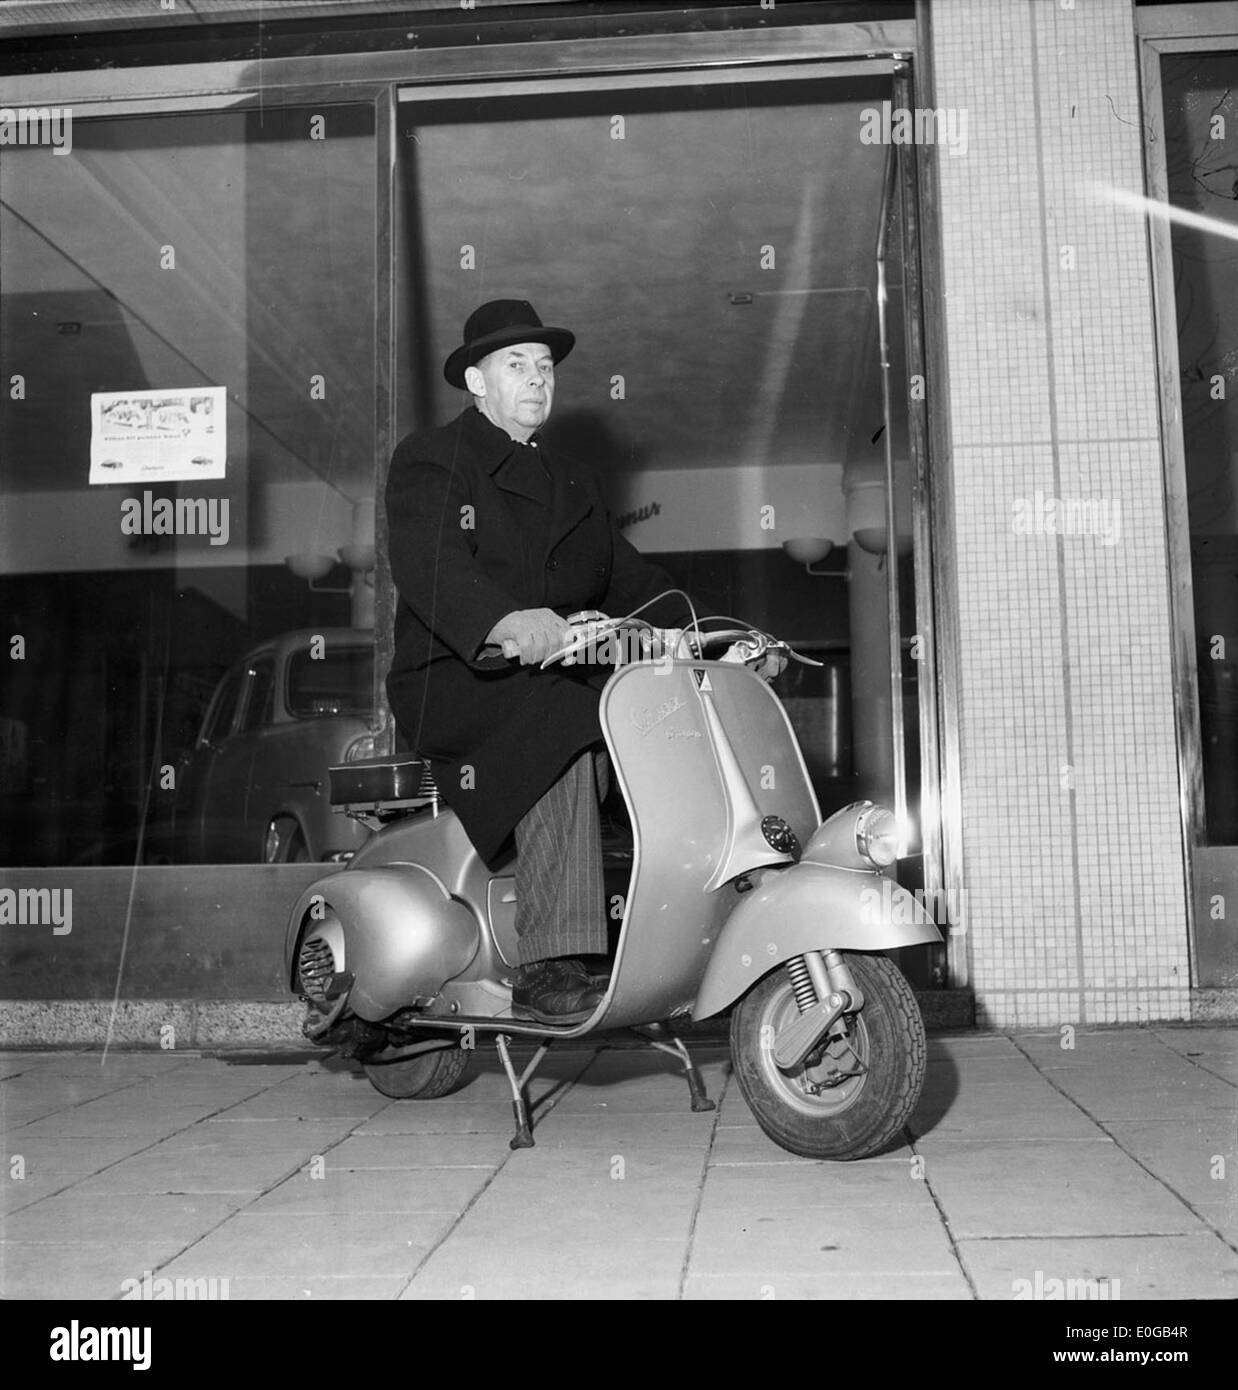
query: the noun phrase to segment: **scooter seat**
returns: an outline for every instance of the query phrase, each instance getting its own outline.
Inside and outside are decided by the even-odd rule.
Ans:
[[[329,768],[330,798],[332,806],[363,807],[397,806],[406,807],[438,799],[438,790],[427,762],[411,754],[402,753],[361,759]]]

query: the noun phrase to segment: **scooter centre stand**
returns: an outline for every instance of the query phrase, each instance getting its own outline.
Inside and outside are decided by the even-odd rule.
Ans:
[[[496,1046],[512,1090],[516,1132],[508,1144],[511,1149],[533,1147],[535,1142],[532,1136],[527,1103],[525,1097],[525,1088],[551,1046],[554,1038],[548,1038],[540,1044],[518,1079],[508,1051],[510,1036],[499,1032],[496,1036]]]
[[[655,1024],[644,1027],[634,1027],[631,1032],[649,1045],[677,1058],[683,1063],[685,1076],[690,1090],[690,1107],[693,1112],[704,1112],[716,1110],[716,1103],[708,1098],[703,1080],[682,1039],[672,1035],[669,1042],[665,1041],[654,1035],[653,1030],[662,1026]]]
[[[509,1051],[511,1036],[500,1032],[495,1035],[496,1047],[512,1090],[516,1132],[508,1144],[511,1149],[534,1147],[529,1106],[525,1095],[526,1087],[554,1041],[551,1037],[542,1041],[523,1071],[517,1076]],[[646,1044],[675,1057],[682,1063],[690,1094],[690,1109],[698,1113],[716,1110],[716,1103],[708,1097],[702,1077],[681,1038],[672,1035],[668,1041],[654,1035],[660,1024],[628,1028],[622,1031]]]

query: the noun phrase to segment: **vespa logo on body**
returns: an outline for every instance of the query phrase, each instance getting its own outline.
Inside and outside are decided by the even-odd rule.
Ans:
[[[687,701],[676,695],[654,707],[633,707],[630,712],[630,721],[643,737],[678,711],[687,707]]]

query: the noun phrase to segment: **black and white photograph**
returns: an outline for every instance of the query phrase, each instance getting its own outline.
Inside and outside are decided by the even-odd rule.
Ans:
[[[266,1327],[251,1372],[313,1336],[345,1374],[390,1302],[832,1303],[898,1324],[890,1365],[911,1370],[967,1302],[1042,1375],[1071,1363],[1200,1364],[1222,1354],[1220,1304],[1238,1298],[1238,4],[1228,0],[612,0],[0,0],[0,1299],[16,1304],[31,1365],[108,1361],[123,1370],[221,1369],[232,1332]]]

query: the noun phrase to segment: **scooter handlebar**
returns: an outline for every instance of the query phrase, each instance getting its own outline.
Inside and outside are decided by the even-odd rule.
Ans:
[[[585,621],[578,622],[579,631],[567,645],[548,656],[541,664],[542,670],[558,662],[572,664],[576,656],[592,647],[607,647],[618,632],[628,630],[635,635],[640,649],[638,659],[669,654],[689,659],[702,657],[707,648],[724,642],[730,645],[720,660],[740,664],[759,664],[770,654],[788,656],[807,664],[818,665],[822,663],[800,656],[783,643],[756,629],[748,628],[709,629],[705,628],[659,628],[638,617],[607,618],[595,613],[575,615]],[[606,654],[612,661],[617,655],[612,647]],[[785,665],[783,661],[776,663],[779,671]]]

